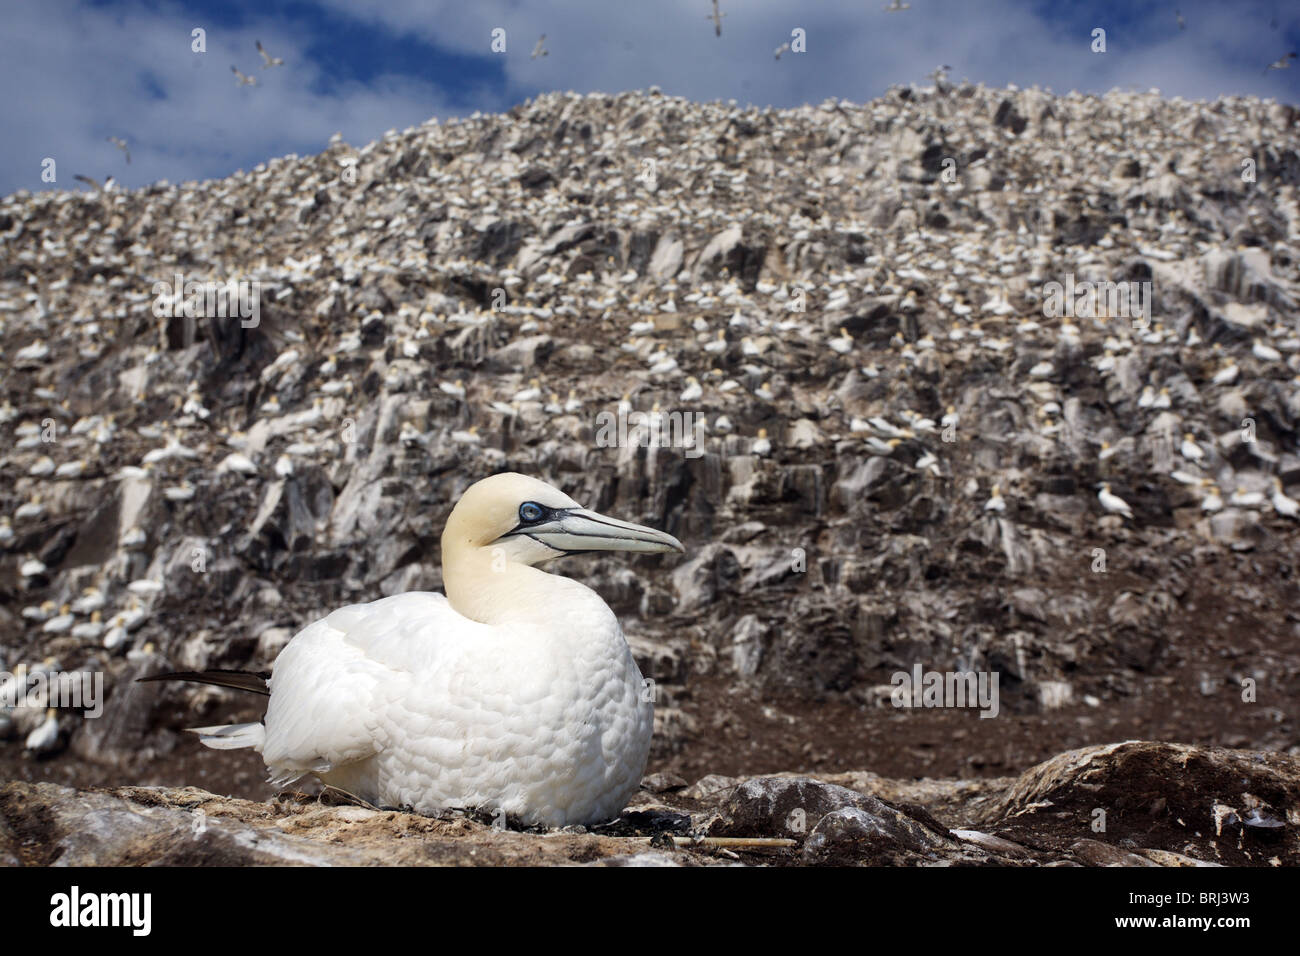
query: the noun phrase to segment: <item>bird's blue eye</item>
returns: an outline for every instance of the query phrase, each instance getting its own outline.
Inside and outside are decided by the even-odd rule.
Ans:
[[[520,518],[523,522],[530,523],[541,519],[544,513],[543,508],[537,504],[532,502],[525,502],[520,506],[519,513]]]

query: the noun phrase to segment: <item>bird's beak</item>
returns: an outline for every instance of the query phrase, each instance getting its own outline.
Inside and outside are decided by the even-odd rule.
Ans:
[[[677,552],[684,553],[684,547],[676,538],[664,532],[612,518],[581,508],[571,508],[555,512],[552,519],[543,523],[519,529],[517,533],[526,535],[558,551],[573,553],[596,551],[619,551],[649,553]]]

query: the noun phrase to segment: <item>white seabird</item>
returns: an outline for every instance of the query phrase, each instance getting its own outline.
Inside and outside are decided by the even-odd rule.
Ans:
[[[704,18],[713,22],[715,29],[715,36],[720,37],[722,34],[722,26],[721,21],[727,14],[721,12],[719,8],[719,0],[712,0],[712,13]]]
[[[1300,516],[1300,503],[1286,495],[1281,480],[1275,476],[1272,480],[1274,489],[1271,499],[1271,503],[1277,513],[1286,517],[1295,518]]]
[[[263,61],[263,69],[284,65],[284,59],[277,57],[272,57],[265,49],[259,39],[256,42],[256,49],[261,56]]]
[[[257,78],[254,76],[248,76],[244,74],[233,65],[231,65],[231,69],[236,78],[237,86],[257,86]]]
[[[544,42],[546,38],[546,34],[541,34],[532,52],[531,57],[533,59],[543,56],[549,55],[549,51],[544,48]]]
[[[666,533],[595,514],[543,481],[509,472],[484,479],[469,487],[452,511],[441,538],[446,595],[411,591],[367,604],[344,607],[300,631],[281,652],[270,675],[222,672],[159,675],[251,690],[271,696],[263,722],[196,729],[204,744],[215,749],[251,748],[262,754],[274,783],[283,786],[307,774],[377,806],[409,806],[420,813],[452,808],[499,810],[526,825],[560,826],[603,822],[616,816],[639,785],[653,729],[653,706],[616,616],[594,590],[538,566],[568,554],[594,551],[683,552],[681,542]]]
[[[105,139],[124,153],[126,163],[130,165],[131,159],[128,144],[122,138],[114,136],[109,136]]]
[[[1109,483],[1102,483],[1097,498],[1106,512],[1120,514],[1132,520],[1133,515],[1129,505],[1121,498],[1111,492]]]
[[[1265,75],[1271,70],[1281,70],[1289,68],[1291,60],[1297,57],[1297,52],[1289,52],[1277,60],[1267,66],[1261,75]]]

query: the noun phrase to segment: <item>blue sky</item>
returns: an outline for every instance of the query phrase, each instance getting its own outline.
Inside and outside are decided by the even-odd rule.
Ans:
[[[912,0],[909,10],[887,14],[884,0],[721,0],[723,36],[707,21],[711,0],[568,0],[340,0],[164,2],[157,0],[8,0],[0,43],[0,79],[7,94],[0,103],[0,194],[20,189],[79,188],[73,175],[112,176],[129,186],[220,177],[275,156],[318,152],[336,131],[358,147],[389,130],[481,111],[502,111],[543,91],[615,92],[657,85],[671,95],[784,107],[836,98],[865,102],[898,82],[921,82],[938,63],[949,64],[954,79],[1091,92],[1132,88],[1197,99],[1249,94],[1295,104],[1300,98],[1300,66],[1261,74],[1266,65],[1300,46],[1300,4],[1271,0],[1100,3],[1041,0]],[[806,31],[807,53],[771,56],[795,27]],[[287,65],[264,69],[254,46],[258,39]],[[1090,33],[1096,26],[1106,29],[1107,51],[1093,54]],[[237,87],[231,65],[259,79],[257,87]],[[493,29],[506,30],[506,53],[490,51]],[[206,31],[206,53],[192,52],[191,30]],[[124,137],[131,149],[131,163],[105,138]],[[550,55],[534,60],[529,54],[543,32]],[[44,159],[55,159],[55,183],[40,180]],[[1177,28],[1175,9],[1185,17],[1186,30]]]

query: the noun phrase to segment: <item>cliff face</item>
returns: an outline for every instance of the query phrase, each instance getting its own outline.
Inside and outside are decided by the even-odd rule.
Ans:
[[[468,483],[499,469],[539,475],[597,510],[668,529],[688,546],[685,558],[574,558],[566,571],[596,587],[616,610],[659,699],[653,769],[686,775],[868,770],[896,776],[1005,777],[1067,748],[1140,736],[1296,753],[1300,674],[1296,523],[1285,504],[1300,485],[1300,337],[1294,321],[1300,223],[1296,111],[1264,100],[1186,103],[1149,94],[1067,95],[942,84],[868,102],[762,112],[648,95],[542,97],[505,114],[393,133],[359,150],[337,141],[317,157],[285,157],[223,180],[123,192],[16,194],[0,201],[0,633],[5,667],[104,672],[105,715],[90,721],[64,711],[41,759],[23,752],[45,711],[18,707],[0,715],[0,776],[74,784],[191,783],[259,799],[268,795],[254,756],[198,753],[176,728],[258,715],[251,703],[213,689],[133,685],[132,678],[166,668],[267,668],[294,631],[338,605],[440,584],[437,541],[449,509]],[[914,669],[998,674],[998,713],[890,707],[890,677]],[[225,284],[192,318],[172,314],[190,282]],[[662,421],[669,443],[687,427],[693,447],[654,447],[644,436]],[[1097,491],[1102,481],[1132,512],[1108,511]]]

